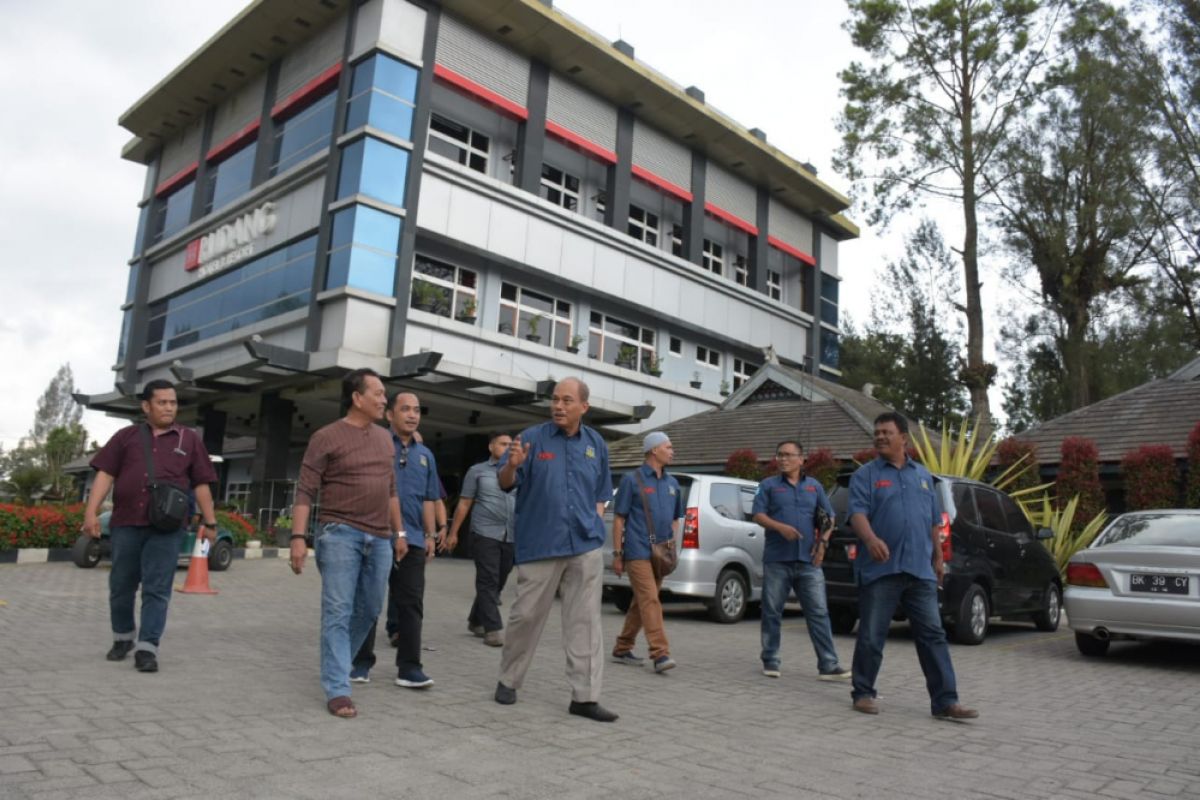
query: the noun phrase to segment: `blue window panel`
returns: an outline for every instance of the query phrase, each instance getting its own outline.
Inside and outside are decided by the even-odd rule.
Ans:
[[[840,360],[840,355],[839,334],[821,328],[820,333],[820,354],[821,364],[833,368],[839,368]]]
[[[353,242],[389,253],[398,252],[402,223],[400,217],[363,205],[354,205],[340,210],[334,216],[331,240],[331,250],[340,248]]]
[[[838,307],[836,303],[822,298],[820,313],[821,321],[829,325],[838,326]]]
[[[125,303],[133,303],[136,290],[137,280],[140,273],[140,263],[134,263],[130,268],[127,280],[127,285],[125,299]]]
[[[375,90],[369,90],[362,95],[352,98],[348,106],[346,130],[352,131],[365,125],[387,132],[407,140],[411,140],[413,113],[413,107],[386,94]]]
[[[153,241],[157,242],[172,235],[181,230],[189,223],[191,208],[195,185],[194,181],[189,181],[165,198],[160,198],[155,201],[155,227]]]
[[[255,142],[215,165],[210,165],[207,178],[205,213],[221,209],[247,192],[251,186],[254,161],[256,149]]]
[[[394,296],[395,264],[403,222],[400,217],[363,205],[355,205],[338,211],[334,216],[326,288],[351,286],[387,296]]]
[[[152,202],[142,206],[139,211],[138,220],[133,249],[132,257],[136,257],[141,254],[143,247],[143,241],[146,227],[153,204]]]
[[[337,197],[342,198],[359,193],[399,207],[405,207],[405,190],[409,157],[408,151],[393,146],[374,138],[366,137],[346,146],[343,150]]]
[[[118,365],[123,364],[125,360],[125,355],[128,349],[128,339],[130,332],[130,326],[132,309],[126,309],[123,314],[121,330],[118,345],[117,357],[116,361]]]
[[[327,281],[327,288],[349,286],[389,297],[395,294],[395,269],[396,255],[357,245],[351,245],[330,253]]]
[[[332,92],[297,115],[286,120],[277,127],[275,135],[271,175],[279,174],[329,146],[333,127],[336,92]]]
[[[413,67],[386,55],[378,53],[355,67],[348,106],[346,131],[352,131],[364,125],[369,125],[405,139],[411,139],[413,108],[419,71]]]
[[[823,275],[821,283],[821,298],[831,301],[836,304],[839,298],[839,293],[840,281],[828,276]]]

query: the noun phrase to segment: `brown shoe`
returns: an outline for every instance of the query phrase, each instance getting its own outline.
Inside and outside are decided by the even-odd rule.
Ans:
[[[494,647],[502,647],[504,644],[504,634],[502,630],[487,631],[483,638],[483,644]]]
[[[960,704],[956,703],[931,714],[936,719],[951,721],[960,721],[978,718],[980,713],[977,710],[964,707]]]
[[[865,714],[876,715],[880,713],[879,708],[874,698],[864,696],[854,700],[853,705],[854,710]]]

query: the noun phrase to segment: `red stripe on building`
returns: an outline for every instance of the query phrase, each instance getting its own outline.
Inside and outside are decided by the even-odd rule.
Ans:
[[[194,176],[198,168],[198,162],[194,162],[187,167],[157,185],[154,193],[156,197],[161,197],[169,194],[178,188]]]
[[[260,128],[260,120],[255,120],[219,143],[210,148],[205,157],[207,162],[216,163],[229,156],[256,137]]]
[[[271,109],[271,117],[277,121],[281,121],[295,115],[322,97],[337,84],[343,65],[339,62],[325,70],[310,80],[283,100],[276,103]]]
[[[773,247],[811,266],[816,266],[816,262],[814,257],[784,242],[773,236],[768,236],[768,244]]]
[[[634,164],[631,169],[633,176],[654,187],[685,202],[693,202],[693,194],[689,191],[644,168]]]
[[[528,112],[524,107],[479,84],[441,64],[435,64],[434,69],[435,77],[455,88],[492,107],[496,110],[520,121],[528,120]]]
[[[595,143],[557,123],[548,120],[546,124],[546,132],[569,146],[609,165],[615,164],[617,160],[616,153]]]
[[[705,202],[705,211],[720,220],[751,235],[758,235],[758,228],[747,221],[709,202]]]

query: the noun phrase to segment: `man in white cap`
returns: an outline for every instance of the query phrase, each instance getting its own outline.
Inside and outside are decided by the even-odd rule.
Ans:
[[[678,481],[665,470],[674,458],[673,446],[665,433],[655,431],[644,437],[645,464],[623,476],[615,499],[613,531],[614,552],[613,569],[618,578],[623,572],[628,572],[633,595],[623,628],[616,641],[612,656],[616,663],[641,666],[645,660],[632,653],[639,630],[644,630],[655,672],[660,673],[677,666],[669,652],[669,643],[665,633],[659,593],[663,577],[659,560],[650,558],[655,544],[665,544],[671,548],[685,512],[683,496]]]

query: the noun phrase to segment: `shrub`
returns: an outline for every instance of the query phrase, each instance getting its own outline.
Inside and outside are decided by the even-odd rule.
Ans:
[[[996,454],[1001,473],[1009,471],[1018,463],[1022,467],[1012,471],[1012,479],[1005,488],[1009,491],[1017,491],[1034,487],[1038,484],[1038,477],[1036,444],[1010,437],[999,442]]]
[[[32,506],[0,504],[0,551],[13,549],[70,547],[78,537],[82,524],[83,504]]]
[[[237,512],[218,510],[215,514],[219,526],[228,530],[232,534],[236,547],[244,547],[249,539],[256,536],[257,532],[253,523]]]
[[[835,484],[839,470],[839,465],[832,455],[832,451],[828,448],[820,448],[808,454],[805,463],[805,473],[820,482],[826,491],[830,491]]]
[[[853,454],[852,458],[855,463],[859,465],[863,465],[875,459],[878,456],[876,451],[873,447],[863,449]]]
[[[1073,530],[1077,530],[1105,509],[1104,498],[1099,479],[1098,452],[1093,442],[1083,437],[1068,437],[1062,441],[1059,471],[1055,484],[1058,508],[1063,510],[1072,497],[1079,496]]]
[[[1189,508],[1200,508],[1200,422],[1198,422],[1191,432],[1188,438],[1188,474],[1186,503]]]
[[[1169,445],[1147,445],[1128,452],[1121,461],[1126,490],[1126,505],[1129,510],[1168,508],[1176,506],[1178,495],[1178,475],[1172,450]]]
[[[734,451],[727,459],[725,466],[725,474],[734,477],[750,480],[761,480],[764,474],[764,470],[753,450],[747,448]]]

